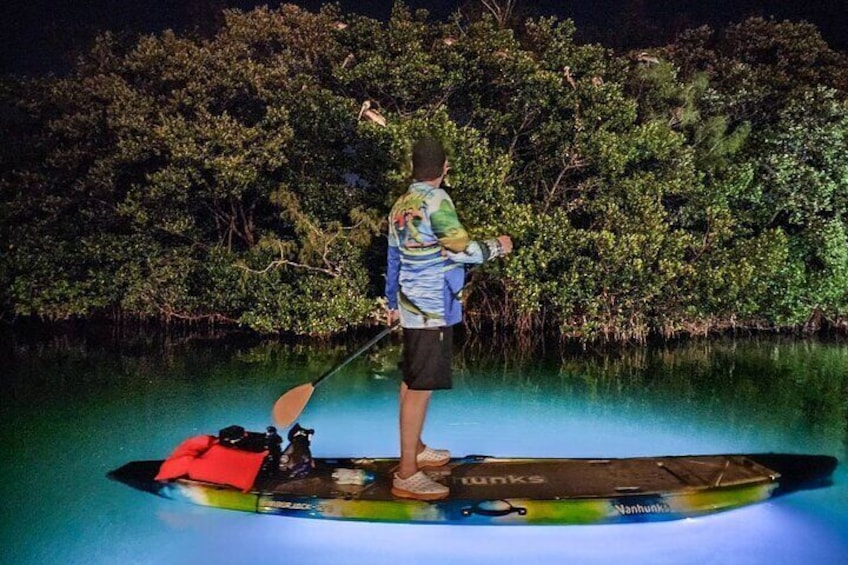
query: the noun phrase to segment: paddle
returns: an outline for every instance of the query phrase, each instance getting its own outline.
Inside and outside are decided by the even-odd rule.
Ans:
[[[300,415],[310,399],[315,388],[323,381],[341,369],[365,351],[381,340],[400,324],[398,320],[390,325],[345,359],[339,364],[311,382],[300,385],[288,391],[278,398],[274,405],[272,412],[273,421],[281,428],[289,427]],[[467,272],[473,272],[478,266],[474,264]]]
[[[290,426],[299,416],[308,402],[315,388],[323,381],[341,369],[390,333],[399,324],[396,322],[383,330],[345,359],[339,364],[311,382],[300,385],[283,394],[275,403],[272,412],[273,420],[279,427],[284,428]]]

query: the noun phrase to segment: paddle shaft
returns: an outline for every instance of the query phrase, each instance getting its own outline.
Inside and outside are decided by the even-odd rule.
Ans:
[[[299,417],[309,400],[315,388],[322,382],[334,374],[386,336],[400,324],[396,322],[381,331],[340,363],[311,382],[300,385],[288,391],[278,398],[273,408],[272,413],[273,420],[281,427],[288,427]]]
[[[323,381],[337,372],[385,337],[393,330],[397,327],[398,323],[396,322],[387,327],[358,349],[339,364],[312,381],[313,388],[318,386]]]

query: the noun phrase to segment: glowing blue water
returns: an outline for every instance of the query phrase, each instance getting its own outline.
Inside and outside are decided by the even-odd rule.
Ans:
[[[435,394],[424,439],[459,454],[476,453],[509,456],[571,457],[777,451],[835,454],[842,461],[832,487],[802,492],[751,507],[693,520],[637,525],[562,527],[464,527],[376,524],[293,519],[215,510],[164,500],[107,480],[104,473],[130,460],[162,458],[183,438],[236,423],[258,431],[268,424],[270,407],[279,394],[327,369],[340,352],[279,346],[178,345],[156,350],[95,351],[74,345],[36,349],[19,346],[3,384],[0,551],[3,563],[545,563],[848,563],[848,475],[845,462],[848,403],[848,347],[844,344],[776,343],[757,341],[598,357],[554,354],[554,359],[499,360],[478,352],[459,353],[455,390]],[[378,456],[395,454],[397,375],[391,369],[398,351],[391,346],[335,376],[317,390],[299,422],[316,430],[312,452],[317,456]]]

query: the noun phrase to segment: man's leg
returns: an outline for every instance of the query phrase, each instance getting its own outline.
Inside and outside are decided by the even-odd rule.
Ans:
[[[416,456],[424,447],[421,436],[429,402],[432,392],[428,390],[410,390],[406,384],[402,382],[400,396],[400,434],[401,456],[397,474],[402,478],[406,478],[414,474],[418,471]]]
[[[419,434],[417,450],[417,454],[423,451],[426,446],[420,436],[423,435],[423,431],[424,421],[422,421],[422,432]],[[402,381],[400,391],[400,402],[402,403],[407,391],[409,390],[408,385]],[[427,392],[432,392],[430,391],[424,391]]]

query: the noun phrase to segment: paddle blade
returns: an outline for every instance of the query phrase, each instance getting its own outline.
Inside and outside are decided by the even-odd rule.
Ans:
[[[288,391],[277,400],[273,408],[272,413],[273,421],[281,428],[285,428],[291,425],[299,416],[308,402],[315,388],[312,383],[306,383]]]

